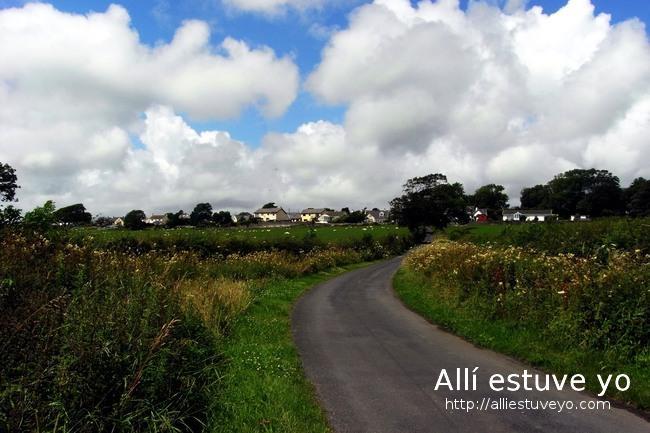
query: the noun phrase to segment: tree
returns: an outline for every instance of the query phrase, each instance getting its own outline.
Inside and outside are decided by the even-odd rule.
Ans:
[[[196,226],[208,223],[212,220],[213,211],[210,203],[198,203],[195,207],[190,216],[190,220],[192,225]]]
[[[274,208],[277,207],[275,203],[276,202],[269,202],[262,206],[263,210],[264,209]]]
[[[349,207],[345,207],[341,209],[341,213],[342,212],[346,214],[350,214],[350,210]]]
[[[3,208],[0,208],[0,228],[14,225],[18,224],[21,220],[21,210],[16,208],[11,205],[9,205]]]
[[[15,173],[15,169],[8,164],[0,162],[0,201],[10,202],[15,200],[15,192],[19,187],[17,184],[17,177]]]
[[[632,183],[624,192],[624,197],[627,213],[631,216],[635,217],[646,216],[650,216],[650,180],[646,180],[645,178],[640,177],[635,179]]]
[[[232,217],[229,211],[218,211],[220,212],[215,212],[212,217],[213,222],[219,226],[222,227],[227,227],[233,225],[233,222]]]
[[[351,212],[346,215],[342,216],[341,221],[342,222],[353,224],[361,223],[365,221],[366,217],[366,213],[365,209],[363,210],[359,210]]]
[[[144,229],[146,226],[145,220],[147,215],[141,210],[132,210],[127,213],[124,219],[124,227],[133,230],[137,230]]]
[[[33,210],[26,213],[24,217],[24,221],[25,225],[38,230],[48,230],[56,222],[55,211],[56,210],[54,202],[51,200],[47,200],[43,206],[34,208]]]
[[[521,207],[525,209],[538,209],[551,207],[550,202],[550,188],[546,185],[538,185],[528,188],[524,188],[521,192],[520,203],[521,201]]]
[[[107,227],[112,225],[115,219],[110,217],[104,216],[99,216],[93,221],[93,225],[94,225],[98,227]]]
[[[505,189],[503,185],[489,184],[478,188],[472,196],[468,197],[468,201],[474,206],[480,208],[484,208],[488,210],[488,215],[493,219],[497,219],[502,209],[507,208],[508,206],[508,196],[504,193]]]
[[[606,170],[591,169],[574,169],[558,175],[547,184],[550,190],[550,207],[562,217],[566,218],[577,213],[589,215],[595,217],[622,214],[624,209],[623,196],[618,177]]]
[[[55,211],[55,216],[58,221],[67,224],[89,224],[92,220],[92,216],[86,209],[83,204],[79,203],[65,207],[59,209]]]
[[[432,226],[438,228],[443,228],[451,222],[466,223],[469,219],[466,210],[466,201],[463,186],[459,183],[449,184],[445,175],[441,174],[431,174],[426,176],[409,179],[403,186],[403,195],[394,199],[390,202],[392,216],[399,224],[407,226],[411,231],[417,234],[423,234],[426,228]]]

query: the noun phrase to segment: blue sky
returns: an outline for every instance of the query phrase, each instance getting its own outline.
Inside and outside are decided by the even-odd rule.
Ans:
[[[310,27],[315,24],[328,28],[342,28],[346,26],[348,14],[364,0],[345,0],[333,7],[302,13],[291,11],[284,15],[270,18],[259,14],[226,10],[218,0],[167,0],[147,1],[125,0],[119,1],[97,0],[81,1],[65,0],[52,0],[52,4],[62,11],[81,13],[92,11],[103,12],[112,3],[120,4],[128,10],[134,27],[138,32],[143,42],[153,45],[160,41],[169,41],[178,27],[185,19],[201,19],[211,24],[213,44],[218,44],[224,37],[229,36],[243,40],[253,46],[265,45],[271,47],[279,56],[290,55],[299,67],[303,80],[320,61],[321,51],[326,43],[326,38],[316,36],[310,32]],[[236,139],[255,147],[259,145],[263,136],[270,131],[291,132],[304,123],[322,118],[339,124],[344,118],[345,107],[328,106],[317,101],[307,92],[302,91],[284,116],[274,119],[263,118],[255,108],[248,108],[239,118],[219,121],[197,121],[189,119],[192,126],[200,130],[212,129],[227,130]],[[597,13],[604,12],[610,14],[614,23],[636,17],[645,22],[650,22],[650,1],[640,0],[593,0]],[[528,7],[535,5],[542,6],[545,12],[553,12],[565,4],[566,0],[533,0],[528,2]],[[0,1],[0,5],[6,7],[22,5],[24,1]],[[461,0],[461,7],[466,8],[470,0]],[[501,3],[505,0],[494,0]]]

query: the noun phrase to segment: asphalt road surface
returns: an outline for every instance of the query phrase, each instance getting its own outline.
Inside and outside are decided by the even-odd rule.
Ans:
[[[566,433],[650,433],[650,422],[619,408],[592,410],[536,410],[453,410],[447,400],[472,400],[477,408],[490,402],[518,401],[565,402],[594,401],[589,395],[572,391],[544,391],[495,392],[491,390],[487,379],[493,374],[523,374],[524,368],[535,375],[542,373],[500,354],[478,348],[432,325],[403,306],[393,293],[391,279],[400,262],[399,258],[348,273],[317,286],[298,301],[293,313],[293,332],[307,376],[314,385],[334,431],[338,433],[358,432],[369,433],[469,432]],[[456,368],[471,368],[478,367],[476,391],[450,391],[446,388],[433,390],[442,368],[447,369],[451,380],[456,381]]]

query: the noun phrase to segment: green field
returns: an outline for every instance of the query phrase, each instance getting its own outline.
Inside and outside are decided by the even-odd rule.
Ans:
[[[262,227],[204,228],[150,229],[135,231],[119,229],[82,228],[71,230],[72,239],[81,239],[91,237],[96,245],[100,245],[125,239],[141,242],[153,242],[209,244],[221,244],[233,241],[242,241],[254,243],[272,243],[288,241],[302,242],[306,238],[311,237],[315,240],[327,244],[345,244],[360,240],[365,236],[371,236],[377,240],[391,235],[408,236],[408,230],[391,225],[376,225],[360,226],[356,225],[342,226],[318,226],[298,225],[289,227]]]
[[[328,428],[302,373],[290,336],[289,313],[293,301],[312,284],[354,265],[400,254],[412,244],[407,231],[390,227],[347,227],[286,228],[145,230],[140,231],[84,229],[37,232],[30,230],[0,230],[0,317],[0,401],[0,431],[94,432],[99,431],[142,432],[264,431],[291,432],[324,431]]]

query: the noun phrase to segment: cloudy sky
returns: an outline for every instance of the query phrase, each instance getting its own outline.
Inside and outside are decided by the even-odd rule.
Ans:
[[[134,207],[148,212],[190,210],[196,202],[210,201],[216,209],[249,210],[271,200],[295,211],[308,206],[384,207],[409,177],[437,172],[464,183],[468,192],[485,183],[503,183],[516,205],[521,187],[547,181],[555,174],[576,167],[609,169],[619,176],[624,186],[637,176],[650,177],[650,47],[645,23],[650,19],[650,2],[631,0],[492,0],[488,1],[428,0],[241,0],[75,1],[33,3],[0,0],[0,160],[16,167],[21,185],[18,207],[27,210],[51,198],[60,206],[82,201],[94,214],[121,215]]]

